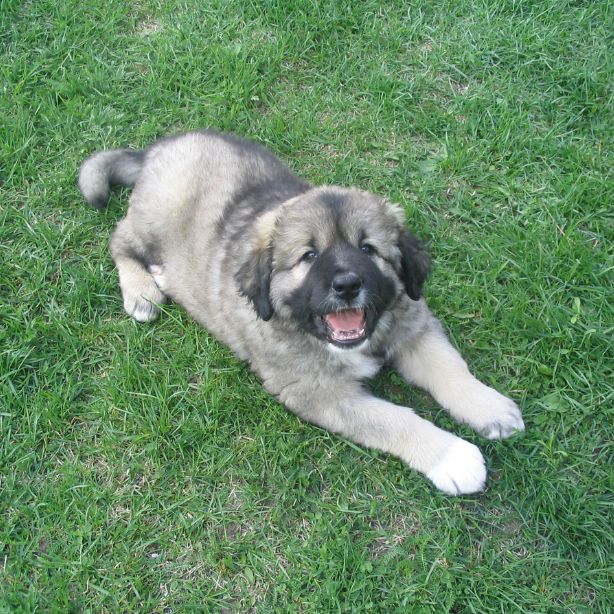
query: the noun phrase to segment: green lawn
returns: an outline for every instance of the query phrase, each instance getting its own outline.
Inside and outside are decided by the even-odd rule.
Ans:
[[[0,612],[457,612],[609,612],[612,602],[614,355],[614,4],[608,0],[454,0],[450,2],[361,0],[182,0],[87,0],[3,0],[0,21]],[[139,326],[123,312],[115,271],[107,251],[108,238],[127,201],[121,193],[102,214],[86,207],[74,184],[79,164],[87,154],[102,147],[143,146],[159,135],[201,127],[224,129],[261,141],[312,182],[359,186],[386,195],[406,208],[410,228],[428,240],[436,264],[426,291],[429,302],[479,377],[520,402],[528,431],[506,442],[489,442],[450,421],[428,396],[386,372],[371,384],[377,394],[409,406],[482,447],[490,472],[487,491],[481,496],[449,498],[395,459],[359,447],[298,420],[264,392],[249,369],[172,304],[157,323]]]

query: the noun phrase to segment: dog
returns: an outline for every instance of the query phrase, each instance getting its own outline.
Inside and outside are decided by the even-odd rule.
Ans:
[[[421,292],[432,263],[422,242],[407,231],[401,207],[362,190],[332,186],[314,187],[303,180],[264,147],[233,135],[211,131],[198,131],[160,139],[144,150],[118,149],[94,153],[81,166],[77,185],[88,203],[97,208],[105,207],[115,184],[133,188],[126,217],[118,223],[110,241],[110,252],[118,270],[124,310],[139,322],[154,320],[167,298],[183,306],[192,317],[250,365],[268,391],[299,417],[359,444],[396,455],[446,493],[453,495],[477,493],[485,487],[486,471],[483,456],[476,446],[438,427],[406,408],[373,396],[361,385],[364,379],[373,377],[385,364],[395,369],[407,382],[425,389],[455,420],[467,424],[488,439],[504,438],[525,429],[520,411],[514,402],[476,379],[427,306]]]

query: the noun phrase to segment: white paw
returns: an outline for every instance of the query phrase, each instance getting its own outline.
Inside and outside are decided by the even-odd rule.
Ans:
[[[131,288],[129,292],[123,292],[124,308],[126,312],[139,322],[153,321],[159,317],[160,313],[159,305],[164,303],[166,298],[155,283],[150,276],[147,284],[143,285],[138,293]]]
[[[508,402],[507,411],[496,417],[498,418],[478,431],[482,436],[488,439],[501,439],[509,437],[514,434],[525,430],[525,426],[519,409],[513,401],[507,399]]]
[[[482,491],[484,487],[487,473],[482,455],[479,449],[474,445],[461,439],[456,438],[444,456],[426,476],[437,488],[450,495],[470,494]]]
[[[478,397],[476,404],[480,406],[479,418],[471,426],[484,437],[488,439],[502,439],[510,436],[517,432],[524,431],[525,428],[521,413],[515,402],[499,393],[495,390],[485,386],[482,392]]]
[[[143,322],[152,321],[158,318],[160,314],[159,308],[152,302],[142,297],[126,297],[124,300],[124,308],[127,313],[139,322]]]

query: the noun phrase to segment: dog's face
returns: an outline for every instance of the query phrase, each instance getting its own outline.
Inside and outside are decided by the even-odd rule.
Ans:
[[[289,202],[269,217],[262,218],[256,232],[254,250],[239,273],[239,280],[243,292],[252,302],[259,316],[267,321],[275,312],[279,317],[292,321],[302,330],[327,343],[344,348],[356,347],[369,338],[376,329],[381,317],[405,291],[414,300],[419,300],[423,283],[428,273],[430,261],[421,243],[406,231],[400,209],[370,194],[354,190],[324,187],[313,190]]]

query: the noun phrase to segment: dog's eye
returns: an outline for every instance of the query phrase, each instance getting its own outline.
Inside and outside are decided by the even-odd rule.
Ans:
[[[372,245],[368,243],[362,243],[360,247],[361,251],[367,255],[371,256],[372,255],[376,254],[377,252],[376,248]]]
[[[314,250],[310,250],[306,252],[305,252],[301,258],[302,263],[303,262],[310,263],[314,261],[318,256],[318,253]]]

